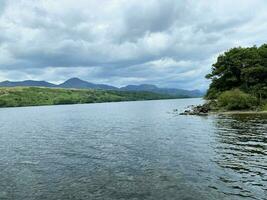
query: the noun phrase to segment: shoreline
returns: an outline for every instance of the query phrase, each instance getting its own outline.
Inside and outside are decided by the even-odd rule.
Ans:
[[[37,107],[56,106],[64,106],[81,105],[97,104],[114,103],[120,103],[135,102],[150,101],[154,101],[171,100],[187,99],[191,99],[200,98],[198,97],[187,97],[183,98],[172,98],[154,99],[148,99],[132,100],[114,101],[106,101],[100,102],[82,103],[76,103],[58,104],[48,104],[36,105],[32,105],[14,106],[9,106],[1,107],[0,105],[0,110],[2,109],[19,108]]]
[[[267,115],[267,111],[246,111],[238,110],[236,111],[212,111],[205,113],[187,113],[183,112],[178,115],[190,115],[201,116],[218,115]]]
[[[208,114],[214,114],[212,113],[217,114],[227,114],[225,115],[232,114],[267,114],[267,111],[247,111],[237,110],[235,111],[225,111],[211,112]]]
[[[179,115],[195,115],[199,116],[218,115],[236,115],[234,114],[243,115],[256,115],[260,114],[261,115],[265,115],[267,114],[267,110],[228,110],[219,109],[216,107],[210,105],[210,103],[205,103],[201,105],[191,105],[186,108],[182,113],[179,113]]]

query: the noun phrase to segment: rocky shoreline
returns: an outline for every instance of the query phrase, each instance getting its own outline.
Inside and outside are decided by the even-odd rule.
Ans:
[[[188,106],[186,110],[183,112],[179,114],[181,115],[195,115],[204,116],[208,115],[208,114],[211,110],[210,105],[207,103],[206,103],[202,105],[193,106],[195,105]]]
[[[206,116],[209,114],[262,114],[267,115],[267,111],[253,110],[238,110],[228,111],[218,110],[218,108],[216,106],[216,102],[207,102],[202,105],[196,105],[198,106],[192,105],[188,106],[184,112],[178,114],[181,115],[191,115]]]

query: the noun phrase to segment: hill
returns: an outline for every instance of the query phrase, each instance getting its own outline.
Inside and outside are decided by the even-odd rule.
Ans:
[[[95,89],[112,90],[117,90],[118,88],[109,85],[101,84],[96,84],[85,81],[78,78],[72,78],[70,79],[69,79],[63,83],[58,85],[58,87],[63,88],[69,88],[86,89]]]
[[[78,78],[71,78],[62,83],[57,85],[44,81],[36,81],[30,80],[18,82],[14,82],[8,81],[0,82],[0,87],[9,87],[28,86],[45,87],[49,87],[53,88],[56,87],[58,88],[87,89],[112,90],[123,91],[131,91],[140,92],[142,91],[147,92],[151,92],[159,94],[168,95],[175,97],[181,98],[184,97],[201,97],[205,94],[197,90],[185,90],[173,88],[160,88],[154,85],[147,84],[135,85],[129,85],[120,88],[109,85],[103,84],[97,84],[85,81]]]
[[[125,87],[120,88],[120,90],[125,91],[147,91],[160,94],[165,94],[173,96],[182,97],[200,97],[204,95],[204,93],[203,93],[198,90],[186,90],[171,88],[160,88],[154,85],[147,84],[143,84],[141,85],[129,85]]]
[[[30,80],[26,80],[24,81],[20,81],[16,82],[6,81],[0,82],[0,87],[12,87],[25,86],[32,87],[30,86],[43,87],[56,87],[56,85],[45,81],[38,81]]]
[[[131,101],[141,100],[145,100],[168,99],[173,98],[172,96],[152,93],[150,92],[132,92],[126,91],[96,90],[88,89],[90,90],[74,89],[51,88],[37,87],[7,87],[9,88],[2,87],[0,90],[0,107],[9,107],[32,106],[48,105],[69,104],[97,103],[106,102]]]

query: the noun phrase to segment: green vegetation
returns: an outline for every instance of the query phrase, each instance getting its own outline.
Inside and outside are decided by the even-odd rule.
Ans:
[[[157,94],[148,92],[133,92],[115,91],[93,90],[71,89],[50,88],[30,87],[15,87],[13,88],[0,88],[0,107],[11,107],[28,106],[47,105],[70,104],[94,103],[107,102],[130,101],[142,100],[163,99],[167,99],[174,98],[173,96]]]
[[[211,79],[212,81],[205,97],[210,100],[215,99],[217,103],[217,107],[229,110],[252,109],[257,109],[259,108],[266,109],[267,89],[267,44],[265,44],[257,48],[256,46],[248,48],[234,48],[228,51],[221,55],[217,58],[217,62],[213,65],[212,70],[210,74],[206,75],[206,78]]]
[[[262,104],[262,108],[260,108],[264,111],[267,111],[267,100],[265,100]]]
[[[223,108],[227,110],[234,110],[251,109],[255,108],[255,105],[257,105],[257,98],[249,94],[243,92],[238,89],[233,89],[235,90],[226,91],[221,94],[218,98],[218,100],[217,105],[221,108]]]

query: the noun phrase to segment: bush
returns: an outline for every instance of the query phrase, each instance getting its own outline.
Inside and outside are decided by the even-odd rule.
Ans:
[[[205,99],[212,99],[210,100],[215,99],[220,95],[220,93],[217,89],[213,88],[209,88],[205,96]]]
[[[79,103],[79,99],[75,99],[70,96],[71,97],[59,97],[55,99],[53,103],[56,105],[65,104],[72,104]]]
[[[267,99],[262,105],[262,109],[263,111],[267,111]]]
[[[5,107],[7,105],[7,101],[6,101],[2,99],[0,99],[0,107]]]
[[[257,98],[253,96],[243,92],[238,89],[233,89],[235,90],[226,91],[221,94],[218,98],[218,106],[221,108],[228,110],[237,110],[250,109],[255,108],[258,104]]]

